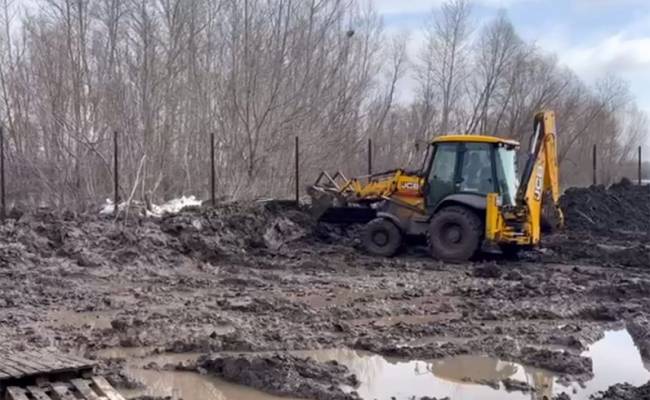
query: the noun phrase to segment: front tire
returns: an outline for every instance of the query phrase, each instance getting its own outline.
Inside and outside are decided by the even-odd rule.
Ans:
[[[376,218],[368,223],[364,228],[361,239],[364,247],[368,253],[380,256],[390,257],[396,254],[402,244],[402,234],[399,228],[390,220],[383,218]]]
[[[483,233],[483,225],[479,217],[470,209],[460,206],[451,206],[438,211],[431,220],[429,228],[429,240],[430,250],[433,257],[444,261],[459,262],[463,262],[468,260],[478,253]]]

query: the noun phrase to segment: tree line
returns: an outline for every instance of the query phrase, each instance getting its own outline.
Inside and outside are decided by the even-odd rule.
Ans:
[[[112,195],[112,131],[119,131],[121,196],[160,201],[186,193],[207,197],[210,168],[209,150],[211,134],[215,136],[217,193],[227,198],[288,197],[293,186],[293,137],[301,137],[301,186],[311,182],[320,170],[342,170],[348,175],[362,174],[366,166],[366,140],[373,139],[375,169],[418,166],[424,154],[424,145],[432,136],[448,133],[484,133],[519,139],[525,144],[531,132],[533,112],[546,107],[557,112],[563,185],[589,184],[591,177],[591,145],[598,143],[601,181],[608,184],[621,177],[620,165],[630,160],[647,131],[647,116],[639,110],[626,82],[610,74],[590,86],[557,62],[557,57],[522,39],[504,11],[484,23],[476,25],[469,0],[449,0],[423,19],[422,31],[389,33],[371,2],[355,0],[36,0],[28,8],[18,0],[1,0],[0,117],[5,128],[10,202],[90,207]],[[407,50],[415,35],[424,37],[415,55]]]

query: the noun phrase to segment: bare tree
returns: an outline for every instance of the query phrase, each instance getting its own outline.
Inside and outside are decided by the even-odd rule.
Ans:
[[[430,102],[432,96],[430,92],[434,90],[439,93],[441,113],[440,133],[447,133],[450,128],[450,116],[461,93],[462,82],[466,73],[467,54],[470,32],[470,3],[466,0],[449,0],[442,5],[439,11],[433,13],[425,28],[425,46],[420,55],[423,70],[420,79],[427,90],[425,101]]]
[[[303,184],[323,169],[341,169],[352,175],[365,173],[367,138],[373,138],[377,168],[420,165],[425,143],[434,135],[454,130],[489,133],[527,141],[532,114],[542,108],[556,109],[558,115],[560,158],[575,172],[562,178],[570,185],[589,182],[589,154],[583,150],[598,142],[609,181],[616,179],[644,134],[646,115],[636,109],[626,84],[611,76],[590,87],[534,44],[523,42],[503,13],[471,34],[469,0],[449,0],[433,13],[425,25],[425,44],[411,66],[407,59],[408,35],[384,33],[382,21],[370,2],[359,0],[192,0],[37,0],[37,7],[25,9],[15,0],[0,0],[0,115],[6,128],[9,182],[21,182],[9,187],[10,202],[50,203],[70,207],[86,207],[110,196],[112,189],[112,131],[119,131],[122,196],[157,201],[185,193],[205,195],[209,173],[209,138],[215,133],[217,182],[220,193],[228,197],[286,196],[294,182],[289,156],[293,151],[293,137],[300,136]],[[415,83],[415,87],[405,91],[404,82]]]
[[[506,78],[507,72],[520,66],[517,62],[517,57],[522,51],[522,42],[515,32],[514,28],[504,12],[501,12],[496,19],[485,27],[479,35],[477,52],[478,56],[473,76],[477,78],[473,85],[470,97],[474,103],[469,121],[465,132],[487,132],[489,112],[493,101],[493,97]]]

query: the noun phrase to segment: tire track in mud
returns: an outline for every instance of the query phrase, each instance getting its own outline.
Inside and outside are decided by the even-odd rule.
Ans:
[[[569,228],[563,235],[547,238],[547,250],[528,253],[516,262],[489,261],[463,265],[445,265],[413,252],[400,258],[386,259],[367,256],[355,249],[354,231],[314,225],[303,211],[270,205],[236,204],[212,209],[192,209],[157,220],[136,218],[116,224],[110,219],[87,215],[58,215],[40,210],[0,227],[0,321],[0,350],[51,347],[92,356],[107,348],[126,346],[161,352],[194,353],[306,350],[347,346],[389,356],[416,358],[440,358],[460,354],[483,354],[547,368],[568,379],[589,379],[590,367],[580,353],[607,330],[631,320],[636,325],[630,331],[643,350],[647,345],[650,300],[650,271],[642,265],[632,266],[614,252],[605,257],[600,253],[613,243],[626,242],[628,237],[575,224],[570,213],[566,216]],[[111,319],[93,327],[75,314],[63,325],[52,318],[51,313],[105,314]],[[102,367],[125,386],[133,384],[119,377],[124,364],[102,360]],[[601,243],[594,251],[579,254],[581,248]],[[645,244],[645,237],[635,235],[632,240]],[[555,350],[562,348],[566,354],[560,357]]]

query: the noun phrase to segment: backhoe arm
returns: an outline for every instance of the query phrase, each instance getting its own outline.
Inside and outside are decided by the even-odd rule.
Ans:
[[[555,227],[561,227],[563,223],[563,217],[559,205],[560,193],[555,120],[555,114],[551,111],[544,111],[536,114],[534,120],[534,134],[532,138],[527,162],[522,175],[521,184],[517,197],[517,204],[526,205],[528,209],[528,220],[532,243],[537,243],[541,235],[541,227],[543,219]]]

